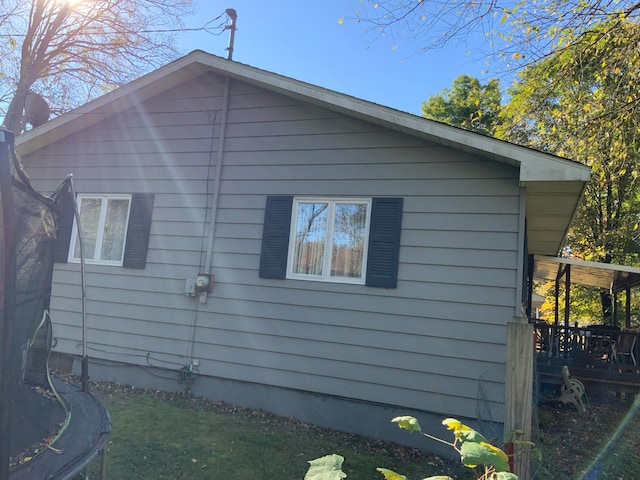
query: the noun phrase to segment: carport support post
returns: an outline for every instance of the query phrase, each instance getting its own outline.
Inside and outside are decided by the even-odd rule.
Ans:
[[[513,472],[522,480],[528,480],[530,476],[530,462],[529,447],[522,443],[531,441],[532,402],[533,398],[533,364],[534,358],[533,345],[534,333],[532,324],[525,317],[517,317],[507,324],[507,345],[505,399],[505,410],[504,433],[506,451],[513,447]]]

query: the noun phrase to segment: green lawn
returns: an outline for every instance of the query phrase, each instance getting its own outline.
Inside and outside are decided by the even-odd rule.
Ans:
[[[376,467],[385,467],[404,474],[410,479],[420,479],[433,475],[467,471],[456,462],[444,460],[413,449],[399,447],[392,444],[372,441],[356,436],[319,428],[259,411],[244,409],[197,399],[183,400],[179,395],[161,394],[118,387],[115,393],[94,385],[94,391],[102,397],[111,415],[113,426],[107,453],[107,479],[114,480],[187,479],[191,480],[210,479],[240,480],[303,479],[308,467],[307,461],[337,452],[345,458],[343,468],[350,480],[384,478],[376,471]],[[98,460],[92,467],[91,478],[98,478]]]
[[[470,471],[455,461],[448,461],[420,451],[321,428],[258,411],[197,399],[183,399],[180,395],[146,391],[110,384],[95,384],[92,388],[104,401],[112,417],[113,431],[108,445],[107,464],[107,479],[112,480],[189,479],[262,480],[283,479],[290,480],[303,479],[310,460],[334,453],[345,456],[343,468],[350,480],[366,480],[383,479],[375,467],[384,467],[406,475],[408,480],[418,480],[433,475],[449,475],[457,479],[471,479]],[[629,407],[619,402],[594,406],[591,412],[581,416],[572,407],[556,405],[543,406],[540,410],[540,419],[542,463],[548,473],[538,472],[537,479],[570,480],[579,479],[600,452],[598,467],[594,471],[596,476],[584,477],[584,480],[611,480],[640,478],[640,414],[631,415],[620,435],[615,434]],[[91,478],[98,478],[99,461],[92,466]]]

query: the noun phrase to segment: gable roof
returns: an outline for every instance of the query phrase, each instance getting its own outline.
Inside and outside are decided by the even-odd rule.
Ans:
[[[104,119],[105,115],[115,114],[195,77],[211,72],[244,82],[390,129],[435,143],[519,168],[521,185],[525,187],[527,216],[528,245],[530,253],[553,255],[558,253],[590,175],[590,169],[582,164],[410,114],[213,55],[197,50],[126,85],[81,106],[17,137],[16,148],[20,155],[27,155]],[[90,113],[100,113],[100,115],[85,115]]]

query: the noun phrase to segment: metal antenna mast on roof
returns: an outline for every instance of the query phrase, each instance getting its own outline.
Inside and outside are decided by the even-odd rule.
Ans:
[[[229,8],[225,12],[229,17],[231,21],[230,25],[224,28],[230,30],[229,44],[227,49],[228,51],[228,59],[232,61],[234,42],[236,27],[237,14],[235,9]]]

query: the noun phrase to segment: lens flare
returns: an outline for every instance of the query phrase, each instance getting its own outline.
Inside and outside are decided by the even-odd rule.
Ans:
[[[597,480],[603,468],[602,461],[608,453],[612,446],[614,446],[625,432],[631,421],[635,416],[640,408],[640,396],[637,396],[633,404],[621,422],[611,438],[595,458],[586,471],[580,478],[580,480]]]

